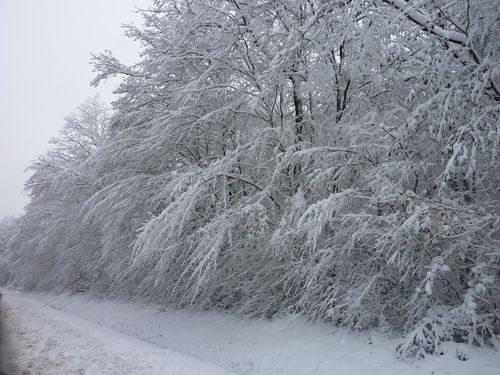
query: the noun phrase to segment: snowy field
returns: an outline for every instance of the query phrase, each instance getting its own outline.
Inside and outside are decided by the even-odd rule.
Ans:
[[[464,374],[491,375],[500,373],[500,353],[491,349],[466,348],[470,353],[470,359],[464,362],[456,358],[457,344],[449,344],[444,347],[446,353],[441,356],[430,356],[421,361],[403,362],[395,359],[393,352],[398,340],[370,332],[356,335],[321,324],[309,324],[299,319],[278,320],[273,322],[252,320],[219,313],[162,312],[154,307],[145,308],[137,304],[112,301],[98,301],[82,296],[23,294],[2,290],[7,311],[6,323],[12,330],[11,337],[21,355],[18,361],[33,374],[228,374],[253,375],[389,375],[393,374],[424,375]]]

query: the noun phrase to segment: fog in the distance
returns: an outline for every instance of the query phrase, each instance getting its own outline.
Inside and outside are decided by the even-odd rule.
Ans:
[[[140,23],[140,16],[134,12],[137,7],[148,7],[150,0],[49,0],[45,1],[31,0],[0,0],[0,172],[0,217],[20,214],[28,200],[22,191],[27,175],[24,171],[28,164],[45,151],[50,138],[56,136],[65,116],[88,97],[98,93],[109,103],[112,99],[112,93],[115,83],[111,82],[97,89],[90,87],[89,83],[94,77],[93,69],[89,62],[91,52],[100,52],[107,49],[126,62],[132,62],[136,59],[138,48],[134,43],[122,35],[123,31],[120,27],[123,23]]]

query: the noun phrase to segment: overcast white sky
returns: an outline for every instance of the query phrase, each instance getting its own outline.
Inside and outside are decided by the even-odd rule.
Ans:
[[[96,89],[88,86],[94,75],[90,63],[90,52],[99,52],[108,49],[125,62],[129,63],[137,60],[138,46],[123,36],[122,23],[141,24],[141,18],[135,11],[136,7],[147,8],[153,0],[0,0],[0,218],[6,215],[21,213],[28,198],[21,192],[27,175],[24,171],[30,162],[47,150],[49,138],[56,136],[65,116],[88,97],[98,93],[109,103],[112,99],[112,91],[116,83],[110,82]]]

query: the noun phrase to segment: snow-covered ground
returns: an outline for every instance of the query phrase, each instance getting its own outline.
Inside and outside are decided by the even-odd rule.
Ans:
[[[9,341],[17,355],[15,359],[20,374],[55,374],[119,374],[204,375],[228,375],[232,373],[216,366],[182,354],[167,350],[89,321],[55,309],[29,298],[4,291],[4,324],[9,331]]]
[[[284,319],[275,321],[253,320],[220,313],[196,313],[180,311],[161,312],[158,307],[113,301],[97,301],[84,296],[30,294],[26,296],[4,290],[4,300],[9,305],[11,319],[15,325],[15,336],[22,346],[31,346],[23,360],[31,357],[35,367],[40,361],[60,363],[66,371],[53,373],[77,373],[80,369],[89,374],[112,373],[211,374],[224,374],[220,367],[238,375],[389,375],[393,374],[422,375],[466,374],[491,375],[500,373],[500,353],[490,348],[466,348],[470,353],[470,359],[462,362],[456,358],[457,344],[444,345],[445,354],[410,363],[397,360],[394,356],[394,348],[399,340],[374,333],[365,333],[357,335],[322,324],[309,324],[301,319]]]

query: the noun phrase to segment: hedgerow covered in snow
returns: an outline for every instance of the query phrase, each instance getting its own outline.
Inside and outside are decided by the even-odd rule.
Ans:
[[[17,220],[6,249],[12,284],[29,289],[82,291],[92,289],[113,294],[136,295],[173,306],[233,310],[260,317],[296,313],[358,330],[378,326],[406,335],[396,352],[403,357],[438,352],[442,340],[491,345],[500,329],[500,157],[499,26],[496,0],[421,1],[231,0],[158,0],[144,13],[143,27],[128,26],[127,35],[142,44],[141,61],[126,67],[108,52],[93,57],[97,75],[94,84],[113,76],[123,77],[110,116],[98,100],[90,100],[68,118],[53,148],[31,166],[33,174],[26,186],[32,198],[25,215]]]

